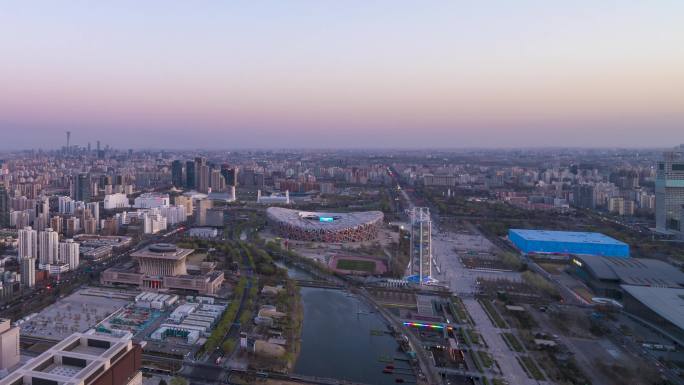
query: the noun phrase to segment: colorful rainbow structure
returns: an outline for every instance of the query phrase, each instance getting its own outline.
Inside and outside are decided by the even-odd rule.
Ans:
[[[414,322],[403,322],[404,327],[405,326],[418,327],[422,328],[439,329],[439,330],[444,329],[445,325],[435,324],[420,323]],[[453,327],[449,326],[445,326],[449,330],[453,330]]]

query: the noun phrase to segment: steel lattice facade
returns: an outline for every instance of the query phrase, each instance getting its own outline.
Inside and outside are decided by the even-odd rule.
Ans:
[[[267,211],[267,216],[278,235],[284,238],[301,241],[333,243],[356,242],[368,241],[376,238],[384,217],[383,212],[375,211],[344,213],[307,212],[276,207],[269,207]]]

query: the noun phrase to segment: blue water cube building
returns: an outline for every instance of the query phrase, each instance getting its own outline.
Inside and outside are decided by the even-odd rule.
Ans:
[[[509,239],[522,253],[554,253],[604,256],[622,258],[629,258],[630,254],[629,245],[625,243],[600,233],[586,232],[555,231],[541,230],[514,229],[509,229]]]

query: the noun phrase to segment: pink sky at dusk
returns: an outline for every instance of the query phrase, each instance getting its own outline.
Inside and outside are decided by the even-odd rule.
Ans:
[[[314,1],[260,2],[196,2],[166,1],[136,2],[24,1],[6,5],[0,10],[0,131],[20,133],[3,137],[0,148],[53,148],[63,141],[65,130],[71,130],[76,143],[99,140],[120,147],[216,148],[267,147],[664,146],[684,141],[684,19],[684,4],[677,2],[605,2],[581,1],[569,3],[484,1],[480,2],[431,1],[323,2]]]

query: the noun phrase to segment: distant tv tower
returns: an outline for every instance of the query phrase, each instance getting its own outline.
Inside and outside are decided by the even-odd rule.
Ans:
[[[72,132],[68,131],[66,133],[67,138],[67,142],[66,146],[67,152],[69,152],[70,146],[70,139],[71,133]]]

